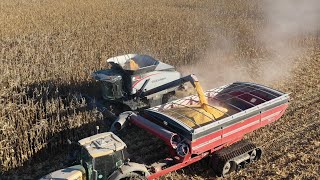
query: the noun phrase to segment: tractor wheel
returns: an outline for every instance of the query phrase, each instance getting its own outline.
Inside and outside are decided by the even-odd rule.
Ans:
[[[127,174],[126,177],[122,178],[122,180],[147,180],[147,178],[146,177],[134,172],[131,172]]]

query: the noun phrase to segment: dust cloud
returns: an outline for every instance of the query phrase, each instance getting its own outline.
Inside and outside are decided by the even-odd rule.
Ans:
[[[265,45],[270,54],[269,59],[262,62],[259,67],[263,80],[268,82],[276,80],[279,78],[289,77],[294,64],[301,59],[306,51],[306,47],[301,39],[312,36],[319,32],[320,28],[320,0],[307,0],[303,1],[299,0],[281,0],[275,1],[269,0],[264,3],[264,12],[268,23],[264,30],[260,34],[260,39]]]
[[[233,55],[235,48],[231,40],[226,38],[222,36],[219,36],[217,40],[218,44],[213,44],[211,48],[207,52],[204,58],[198,61],[197,64],[180,67],[180,71],[181,71],[183,75],[194,74],[197,76],[202,85],[204,89],[210,89],[224,84],[229,83],[236,81],[246,81],[251,80],[250,76],[246,70],[246,64],[237,59],[235,59]]]
[[[290,77],[292,69],[306,52],[306,45],[302,39],[316,34],[320,32],[320,0],[308,0],[304,1],[298,0],[280,0],[276,1],[270,0],[265,0],[260,4],[262,11],[264,24],[260,31],[256,31],[251,35],[263,48],[266,53],[258,57],[250,58],[237,57],[237,46],[239,43],[234,41],[234,37],[225,37],[222,35],[216,36],[214,41],[204,57],[198,63],[191,66],[185,66],[180,68],[184,75],[192,73],[197,75],[205,89],[213,88],[221,85],[238,81],[245,81],[263,83],[269,84]],[[252,47],[254,50],[262,47]],[[218,35],[219,32],[212,32]],[[249,46],[254,46],[254,44],[249,44]]]

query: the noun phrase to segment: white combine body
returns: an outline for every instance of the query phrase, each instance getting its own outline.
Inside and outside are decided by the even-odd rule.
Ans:
[[[120,109],[118,105],[122,104],[125,110],[131,109],[132,110],[153,106],[168,102],[173,97],[178,86],[165,89],[159,92],[149,94],[146,96],[141,96],[143,93],[164,85],[181,78],[181,73],[177,72],[174,67],[165,63],[159,61],[147,55],[129,54],[120,56],[112,57],[106,61],[111,65],[111,69],[100,70],[93,73],[93,76],[96,80],[101,82],[102,88],[102,97],[109,102],[109,104],[117,105],[116,109]]]

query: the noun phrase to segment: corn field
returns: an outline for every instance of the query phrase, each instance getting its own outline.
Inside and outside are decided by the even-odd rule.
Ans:
[[[66,140],[70,139],[75,141],[94,134],[98,125],[105,132],[108,128],[102,115],[96,108],[87,108],[87,103],[81,94],[97,95],[97,87],[90,74],[99,69],[107,68],[106,59],[114,56],[133,53],[150,55],[164,62],[179,67],[196,66],[212,55],[216,59],[212,65],[216,67],[216,71],[228,71],[229,66],[224,66],[225,60],[236,69],[235,64],[244,64],[247,75],[246,80],[265,82],[284,91],[294,91],[297,99],[302,98],[298,93],[308,89],[315,93],[319,89],[319,58],[320,31],[316,34],[306,32],[285,41],[287,47],[303,47],[308,52],[295,57],[297,59],[309,59],[310,73],[305,77],[311,84],[306,84],[300,89],[295,85],[287,86],[289,81],[287,77],[275,83],[262,80],[264,75],[259,72],[259,66],[270,58],[278,56],[277,49],[270,49],[265,43],[261,43],[261,33],[271,20],[263,12],[265,1],[241,0],[207,0],[203,1],[191,0],[165,0],[161,1],[151,0],[60,0],[56,1],[46,0],[1,0],[0,5],[0,148],[0,175],[9,179],[36,178],[49,172],[30,173],[30,167],[36,167],[38,163],[65,153]],[[195,165],[185,171],[172,173],[164,177],[170,179],[208,179],[211,172],[203,171],[198,174],[190,173],[199,167]],[[300,62],[292,61],[294,73],[299,74]],[[215,74],[201,74],[207,72],[200,69],[200,76],[215,79]],[[15,169],[27,168],[26,172],[19,174]],[[309,176],[302,175],[297,177],[316,177],[311,174],[316,170],[312,169]],[[282,175],[275,175],[271,177],[291,177],[286,173]],[[256,133],[250,138],[254,139],[260,134]],[[315,141],[315,146],[319,146],[319,141]],[[56,168],[61,165],[51,165]],[[268,129],[262,132],[268,133]]]

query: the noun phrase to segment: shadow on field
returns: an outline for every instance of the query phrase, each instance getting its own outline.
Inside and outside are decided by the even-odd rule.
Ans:
[[[24,87],[15,88],[13,94],[18,94],[18,96],[13,96],[8,100],[20,106],[21,105],[28,107],[33,115],[26,120],[32,127],[36,126],[38,122],[44,120],[53,125],[58,127],[51,127],[63,130],[56,132],[50,130],[50,126],[46,132],[40,132],[41,138],[33,138],[30,140],[30,136],[26,136],[20,133],[30,129],[22,129],[17,125],[16,133],[20,139],[18,143],[23,142],[26,137],[33,143],[26,146],[33,147],[29,150],[22,150],[24,156],[32,154],[30,158],[19,167],[10,169],[7,171],[3,171],[4,168],[2,162],[0,165],[0,179],[35,179],[41,177],[47,173],[68,166],[64,163],[68,157],[68,153],[75,149],[71,145],[67,144],[67,139],[74,141],[90,136],[96,133],[96,126],[100,127],[99,132],[106,132],[109,128],[108,114],[101,113],[97,111],[99,108],[95,102],[89,102],[99,98],[100,93],[98,84],[94,82],[68,83],[60,83],[56,81],[45,81],[43,82],[31,84]],[[69,126],[68,122],[64,123],[59,123],[75,116],[79,116],[84,124],[79,125],[75,124]],[[14,154],[3,154],[7,156],[19,159],[21,155],[14,152]],[[42,149],[35,153],[29,151],[34,151],[37,146]],[[86,117],[81,117],[84,112]],[[92,117],[91,114],[99,114]],[[17,148],[23,148],[18,145]]]
[[[67,82],[49,81],[43,81],[43,82],[31,84],[25,87],[17,90],[20,91],[24,91],[26,95],[25,101],[30,100],[40,103],[44,104],[48,101],[61,100],[63,106],[68,108],[72,102],[77,103],[82,103],[82,99],[81,99],[80,95],[85,95],[93,97],[91,98],[101,99],[101,89],[98,83],[93,81],[73,82],[65,83]],[[73,102],[78,101],[80,102]]]
[[[20,96],[20,99],[15,101],[19,104],[27,104],[28,101],[38,105],[37,111],[34,119],[40,119],[44,118],[48,120],[52,120],[65,117],[71,116],[78,113],[92,110],[96,108],[103,114],[105,118],[109,118],[110,114],[106,112],[102,112],[103,106],[102,102],[98,101],[102,99],[101,93],[101,89],[98,83],[93,81],[73,82],[65,83],[64,81],[63,83],[56,81],[50,80],[52,81],[45,81],[38,83],[31,84],[24,87],[15,89],[17,92],[17,94],[23,92],[24,96]],[[57,106],[58,111],[53,112],[47,107],[47,103],[51,103]]]
[[[53,134],[51,138],[51,142],[47,142],[47,145],[34,155],[26,162],[20,167],[14,168],[0,175],[1,177],[0,179],[16,180],[25,179],[35,179],[39,178],[44,175],[55,170],[70,166],[71,164],[67,163],[70,159],[70,152],[74,152],[77,148],[73,145],[69,145],[67,142],[67,139],[71,139],[74,141],[84,138],[88,136],[96,134],[96,126],[99,126],[100,128],[99,132],[103,132],[107,131],[107,127],[104,126],[103,120],[99,120],[94,123],[85,124],[77,128],[63,130],[63,131]]]

